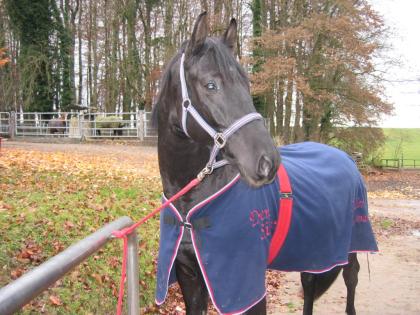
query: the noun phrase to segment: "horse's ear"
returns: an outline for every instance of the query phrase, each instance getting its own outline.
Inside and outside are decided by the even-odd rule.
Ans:
[[[223,36],[223,40],[224,44],[228,46],[228,47],[234,54],[236,53],[237,43],[237,23],[235,18],[232,18],[228,27],[225,32]]]
[[[195,24],[194,29],[186,50],[186,57],[189,57],[195,54],[203,46],[208,33],[207,15],[206,11],[199,15]]]

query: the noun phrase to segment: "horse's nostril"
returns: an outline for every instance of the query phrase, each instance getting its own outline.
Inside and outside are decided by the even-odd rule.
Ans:
[[[271,160],[265,155],[264,155],[259,159],[258,168],[258,175],[262,177],[268,177],[270,174],[273,164]]]

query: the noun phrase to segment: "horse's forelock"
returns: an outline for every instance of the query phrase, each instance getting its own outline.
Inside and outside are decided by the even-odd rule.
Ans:
[[[248,83],[248,77],[243,69],[236,60],[235,57],[229,49],[220,39],[216,38],[208,38],[207,45],[208,43],[207,49],[209,54],[214,58],[214,62],[223,78],[225,80],[232,82],[238,79],[244,82]],[[230,71],[233,67],[236,71]]]

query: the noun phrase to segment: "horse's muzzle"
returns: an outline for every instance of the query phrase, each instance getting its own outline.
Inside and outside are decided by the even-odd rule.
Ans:
[[[257,168],[257,173],[258,177],[262,179],[266,178],[268,179],[272,173],[273,171],[274,161],[273,161],[266,155],[262,155],[259,160]]]

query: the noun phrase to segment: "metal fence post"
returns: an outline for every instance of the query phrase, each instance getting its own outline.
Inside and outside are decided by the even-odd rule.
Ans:
[[[10,139],[13,139],[15,137],[16,133],[16,125],[17,127],[16,118],[17,118],[16,111],[15,113],[14,111],[10,113],[9,118],[9,127],[8,134]]]
[[[84,116],[79,112],[77,115],[78,123],[78,129],[79,135],[79,139],[82,140],[84,135],[83,134],[83,120]]]
[[[138,267],[139,269],[138,260],[138,239],[136,231],[134,231],[128,235],[127,267],[127,309],[129,315],[138,315],[140,307],[139,304],[139,276]]]
[[[137,113],[137,124],[138,136],[141,141],[143,141],[145,136],[145,132],[144,115],[144,111],[140,110]]]

